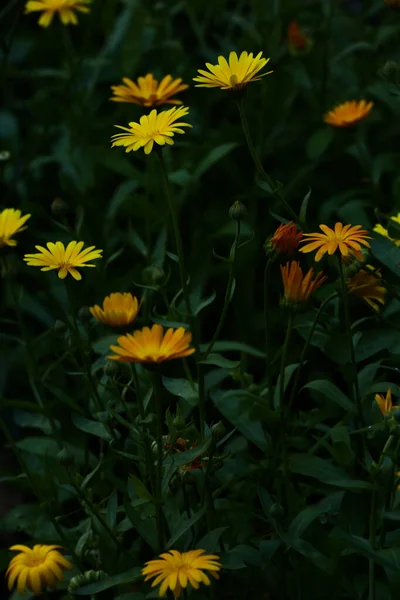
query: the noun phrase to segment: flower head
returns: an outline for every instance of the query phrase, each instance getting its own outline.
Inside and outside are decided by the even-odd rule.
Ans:
[[[311,294],[318,289],[327,278],[322,272],[317,273],[316,277],[313,280],[314,271],[311,267],[304,277],[299,261],[292,261],[291,263],[287,262],[285,266],[280,265],[281,272],[284,289],[284,300],[286,304],[291,305],[301,304],[307,302]]]
[[[294,54],[305,52],[309,51],[312,45],[311,39],[304,33],[297,22],[293,20],[289,25],[287,34],[288,40],[289,50]]]
[[[11,209],[5,209],[0,212],[0,248],[6,246],[16,246],[17,242],[12,237],[13,235],[22,231],[27,228],[24,224],[32,215],[29,214],[22,216],[21,210],[9,208]]]
[[[253,57],[253,53],[243,51],[238,58],[237,52],[230,52],[229,57],[229,63],[223,56],[219,56],[217,66],[210,63],[205,63],[210,72],[200,69],[197,71],[202,75],[192,79],[197,82],[196,87],[216,87],[227,90],[241,90],[248,85],[251,81],[255,81],[266,75],[272,73],[272,71],[262,74],[258,74],[261,69],[268,63],[270,59],[262,58],[262,51],[257,56]]]
[[[384,298],[387,291],[385,287],[382,285],[380,273],[376,270],[374,274],[363,269],[362,269],[350,278],[347,282],[349,294],[350,294],[362,297],[375,311],[379,311],[379,304],[384,305]]]
[[[400,0],[384,0],[385,4],[392,8],[396,10],[400,10]]]
[[[307,244],[300,249],[300,252],[306,253],[314,251],[318,248],[315,258],[316,263],[320,260],[327,251],[330,256],[338,250],[342,256],[348,256],[351,251],[361,252],[361,244],[369,248],[370,244],[366,240],[371,238],[367,234],[368,232],[359,225],[354,226],[348,225],[343,226],[341,222],[337,222],[334,229],[322,224],[318,227],[325,233],[319,233],[303,234],[303,238],[309,238],[310,242],[306,239],[301,242]]]
[[[116,326],[122,326],[130,324],[136,319],[140,306],[139,300],[130,293],[113,293],[103,299],[103,308],[97,305],[89,308],[90,313],[98,320],[107,325]]]
[[[296,250],[303,235],[303,232],[298,232],[295,224],[291,221],[288,223],[279,225],[269,242],[276,253],[290,255]]]
[[[394,242],[396,246],[400,247],[400,239],[395,239],[389,236],[388,229],[383,227],[381,224],[376,224],[374,228],[373,227],[373,231],[385,237]],[[400,213],[397,214],[390,217],[390,220],[395,222],[400,225]]]
[[[205,554],[205,550],[201,549],[197,549],[181,553],[176,550],[170,550],[169,552],[161,554],[159,559],[148,561],[142,570],[142,574],[146,576],[145,581],[155,578],[152,584],[152,588],[161,583],[158,596],[163,597],[169,588],[172,591],[175,598],[179,598],[181,593],[182,589],[187,587],[189,582],[196,591],[201,583],[209,586],[211,582],[208,576],[204,571],[208,571],[215,579],[219,578],[217,571],[222,567],[218,556]]]
[[[88,261],[100,258],[103,250],[95,250],[95,246],[91,246],[83,250],[84,242],[71,241],[65,249],[63,242],[58,241],[54,243],[52,242],[47,242],[47,249],[38,245],[34,247],[40,251],[34,254],[25,254],[24,259],[28,265],[42,267],[41,271],[48,271],[58,269],[58,277],[64,280],[69,272],[75,280],[81,280],[82,277],[77,268],[86,267],[94,267],[95,265],[91,264],[87,264]]]
[[[377,403],[383,416],[388,414],[395,409],[400,408],[400,406],[393,406],[392,401],[392,395],[391,388],[388,388],[386,395],[380,394],[375,394],[375,400]]]
[[[84,13],[88,13],[90,9],[85,5],[90,4],[91,0],[29,0],[25,6],[25,13],[38,12],[42,12],[38,22],[43,27],[48,27],[51,23],[55,14],[58,13],[61,22],[65,25],[71,24],[76,25],[78,21],[75,11],[78,11]]]
[[[109,359],[116,360],[123,362],[146,363],[160,363],[168,360],[185,357],[194,353],[195,349],[190,347],[192,336],[190,332],[186,332],[182,327],[175,329],[169,328],[164,335],[163,327],[158,324],[154,324],[150,330],[147,326],[131,334],[120,336],[117,341],[119,346],[111,345],[110,349],[117,354],[108,356]]]
[[[21,552],[13,557],[6,572],[6,576],[8,579],[8,589],[11,590],[16,582],[19,594],[23,596],[25,588],[29,589],[35,595],[41,594],[47,586],[54,588],[57,582],[63,580],[63,571],[72,569],[72,565],[61,553],[58,549],[61,546],[53,545],[36,545],[32,548],[22,545],[14,545],[9,550],[18,550]]]
[[[349,127],[362,120],[368,116],[374,105],[373,102],[368,102],[365,100],[358,101],[355,100],[351,101],[347,101],[337,106],[324,115],[324,121],[329,124],[336,127]]]
[[[149,154],[153,148],[154,142],[162,146],[166,144],[173,145],[175,141],[171,140],[176,132],[182,134],[186,132],[180,127],[193,127],[189,124],[184,122],[175,122],[180,118],[188,114],[189,108],[185,107],[174,108],[158,113],[155,109],[151,111],[149,115],[143,115],[140,119],[140,123],[132,122],[129,123],[129,128],[119,126],[115,126],[129,133],[117,134],[112,136],[112,147],[117,146],[122,146],[126,147],[126,152],[136,151],[143,147],[145,154]]]
[[[154,78],[153,74],[150,73],[145,76],[138,78],[137,83],[128,78],[123,78],[124,85],[111,86],[114,96],[109,99],[116,102],[135,103],[147,107],[153,107],[165,104],[182,104],[181,101],[171,97],[180,92],[190,87],[182,82],[182,78],[173,79],[171,75],[165,76],[160,83]]]

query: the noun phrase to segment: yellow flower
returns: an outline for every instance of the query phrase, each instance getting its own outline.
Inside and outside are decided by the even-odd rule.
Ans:
[[[43,12],[39,19],[38,24],[44,27],[48,27],[51,23],[55,14],[57,12],[61,21],[64,25],[72,24],[76,25],[78,21],[75,11],[78,11],[84,13],[88,13],[90,9],[85,5],[90,3],[92,0],[29,0],[25,6],[25,13],[38,12]]]
[[[276,252],[280,254],[285,254],[290,255],[296,250],[303,235],[302,232],[298,232],[295,224],[291,221],[286,224],[281,224],[277,229],[271,238],[270,243]]]
[[[9,208],[0,212],[0,248],[6,246],[16,246],[17,242],[11,237],[15,234],[26,229],[25,222],[32,216],[29,214],[22,216],[21,210]]]
[[[319,226],[324,233],[319,233],[303,234],[303,237],[311,239],[311,244],[306,239],[301,242],[307,244],[300,249],[300,252],[307,253],[319,249],[314,258],[317,263],[327,251],[330,256],[338,250],[342,256],[348,256],[351,251],[359,252],[361,249],[361,244],[369,248],[370,244],[365,240],[371,238],[367,234],[366,230],[361,229],[361,225],[352,226],[348,225],[343,226],[339,221],[335,226],[334,230],[323,224]]]
[[[374,228],[373,227],[373,231],[385,237],[394,242],[396,246],[400,247],[400,239],[395,239],[389,236],[388,229],[384,228],[381,224],[376,224]],[[395,216],[391,216],[390,219],[400,225],[400,213],[399,213]]]
[[[337,106],[324,115],[324,121],[329,124],[336,127],[349,127],[362,120],[368,116],[374,105],[373,102],[368,102],[365,100],[354,101],[347,101]]]
[[[110,349],[117,354],[108,356],[109,359],[116,360],[123,362],[146,363],[160,363],[168,360],[185,357],[194,353],[195,349],[190,347],[192,336],[190,332],[186,332],[184,328],[173,329],[169,328],[164,335],[163,327],[158,324],[154,324],[150,330],[147,326],[131,334],[120,336],[117,341],[119,346],[110,345]]]
[[[153,107],[164,104],[172,104],[181,105],[181,101],[170,97],[190,87],[182,82],[182,78],[173,79],[171,75],[165,76],[160,83],[154,78],[153,74],[149,73],[144,77],[139,77],[136,83],[128,78],[122,78],[125,85],[111,86],[114,96],[109,99],[116,102],[125,102],[138,104],[147,107]]]
[[[291,263],[287,262],[285,266],[280,265],[284,290],[284,299],[286,304],[291,305],[301,304],[307,301],[312,293],[320,287],[327,278],[322,272],[318,272],[314,280],[313,277],[314,271],[311,267],[304,277],[299,261],[292,261]]]
[[[362,269],[350,278],[347,283],[349,294],[356,295],[362,297],[375,311],[379,311],[379,307],[378,303],[384,305],[384,298],[387,291],[381,282],[381,277],[378,271],[371,273],[363,269]]]
[[[47,243],[47,249],[38,245],[34,247],[41,252],[34,254],[25,254],[24,259],[29,266],[40,266],[42,271],[46,271],[58,269],[58,277],[63,280],[69,272],[75,280],[81,280],[82,277],[77,268],[84,267],[93,267],[96,265],[90,264],[86,264],[88,261],[100,258],[103,250],[95,250],[95,246],[91,246],[82,251],[85,242],[71,241],[65,249],[63,242],[57,241],[56,243],[50,242]]]
[[[386,395],[378,394],[375,395],[375,400],[377,403],[380,409],[383,416],[384,416],[388,414],[393,410],[399,408],[400,408],[400,406],[393,406],[392,403],[392,395],[391,388],[388,388]]]
[[[97,305],[89,308],[90,313],[98,320],[108,325],[115,326],[122,326],[130,324],[136,319],[140,306],[137,297],[133,297],[131,293],[113,293],[103,299],[103,309]]]
[[[175,133],[185,133],[181,126],[192,127],[190,124],[183,122],[174,122],[178,119],[188,114],[190,108],[184,107],[174,107],[166,111],[162,111],[158,115],[156,109],[152,110],[148,116],[144,115],[140,118],[140,123],[130,122],[128,128],[116,125],[118,128],[128,132],[128,134],[116,134],[112,136],[112,147],[117,146],[123,146],[127,148],[125,152],[136,151],[143,147],[145,154],[149,154],[153,148],[154,142],[162,146],[166,144],[173,145],[175,141],[171,140]]]
[[[230,52],[229,57],[229,64],[223,56],[219,56],[217,66],[210,63],[205,63],[210,72],[200,69],[198,71],[201,75],[192,80],[199,82],[195,87],[216,87],[227,90],[241,90],[248,85],[251,81],[255,81],[266,75],[272,73],[272,71],[257,75],[262,68],[268,63],[270,59],[262,58],[262,51],[255,57],[250,53],[243,51],[238,59],[237,52]]]
[[[196,591],[202,582],[206,585],[210,585],[210,580],[208,576],[204,571],[207,570],[216,579],[220,578],[217,572],[221,567],[218,556],[205,554],[203,549],[198,549],[181,553],[176,550],[170,550],[169,552],[161,554],[159,559],[148,561],[142,570],[142,574],[146,576],[145,581],[156,578],[152,584],[152,588],[161,583],[158,596],[163,597],[169,588],[172,591],[175,598],[179,598],[182,590],[187,587],[189,582]]]
[[[53,545],[35,545],[32,549],[23,545],[14,545],[9,549],[22,551],[12,558],[6,573],[8,580],[8,589],[11,591],[16,581],[19,594],[23,596],[25,587],[36,595],[41,594],[47,586],[53,589],[58,581],[62,581],[64,576],[63,571],[73,569],[71,564],[57,549],[61,546]]]

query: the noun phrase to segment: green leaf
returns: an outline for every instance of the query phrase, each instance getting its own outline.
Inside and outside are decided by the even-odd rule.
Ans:
[[[171,548],[174,547],[177,541],[198,522],[205,513],[205,506],[198,511],[188,520],[185,515],[181,522],[173,532],[171,537],[167,543],[167,548]]]
[[[300,209],[299,214],[299,218],[300,222],[305,223],[307,214],[308,203],[312,192],[311,187],[305,196],[304,196]]]
[[[99,593],[112,587],[137,581],[141,581],[143,577],[141,573],[141,569],[139,566],[121,573],[99,581],[88,584],[72,592],[76,595],[93,595]]]
[[[234,351],[241,352],[260,358],[265,358],[265,353],[247,344],[239,342],[231,341],[217,341],[214,345],[214,350],[218,352]],[[208,344],[201,344],[199,349],[203,352],[207,350]]]
[[[392,561],[390,555],[385,555],[382,551],[374,550],[368,540],[358,536],[348,533],[341,529],[335,528],[330,535],[333,539],[338,540],[344,547],[352,549],[357,555],[361,554],[367,558],[373,560],[378,564],[386,568],[395,569],[397,566],[397,561]]]
[[[349,479],[345,471],[333,465],[328,461],[316,456],[305,454],[294,454],[289,457],[289,470],[295,473],[314,478],[324,483],[344,489],[357,491],[358,490],[374,490],[374,486],[370,482],[357,480]]]
[[[394,242],[381,236],[370,241],[371,247],[371,251],[375,258],[392,271],[395,275],[400,276],[400,248],[397,247]]]
[[[156,553],[158,546],[157,530],[156,519],[153,517],[149,517],[142,519],[138,510],[133,507],[128,501],[125,501],[124,506],[125,511],[128,518],[140,536],[151,548]]]
[[[205,360],[197,361],[201,364],[212,365],[227,369],[236,369],[240,365],[240,361],[232,361],[226,358],[219,354],[215,353],[211,353]]]
[[[224,157],[239,145],[236,141],[233,143],[225,143],[212,149],[206,157],[202,160],[200,162],[193,174],[193,179],[196,180],[200,178],[203,174],[217,162]]]
[[[334,571],[334,565],[333,561],[324,555],[318,550],[308,542],[302,539],[298,538],[291,544],[291,548],[299,553],[305,557],[323,571],[331,575]],[[286,536],[282,536],[285,541]]]
[[[80,558],[82,555],[85,547],[88,540],[89,540],[92,531],[92,527],[91,518],[87,519],[87,525],[84,532],[83,533],[78,540],[78,541],[75,547],[75,552]]]
[[[216,293],[214,290],[211,295],[201,301],[193,310],[193,315],[196,316],[206,307],[210,305],[214,300],[216,297]]]
[[[196,544],[198,548],[203,548],[208,552],[212,554],[216,551],[218,544],[219,540],[222,535],[230,526],[224,526],[215,529],[209,532],[199,540]]]
[[[90,420],[80,415],[72,414],[72,421],[77,428],[82,431],[96,436],[101,438],[109,442],[112,440],[112,437],[103,423],[96,421]]]
[[[108,335],[101,338],[94,342],[92,346],[93,351],[97,354],[106,355],[112,353],[110,349],[110,345],[116,345],[118,336],[117,334],[113,335]]]
[[[299,363],[294,363],[285,367],[284,374],[284,392],[288,385],[293,374],[297,368]],[[277,381],[277,383],[275,387],[273,400],[274,408],[278,409],[280,405],[280,383],[281,379],[279,374]]]
[[[339,512],[344,495],[343,490],[329,495],[317,504],[307,507],[298,514],[291,523],[287,533],[286,539],[289,540],[290,545],[292,545],[295,539],[301,537],[304,532],[314,520],[326,513],[330,514]]]
[[[349,430],[347,426],[337,425],[331,429],[330,433],[333,445],[333,450],[334,456],[339,465],[346,467],[351,465],[354,461],[354,454],[352,450],[351,445]]]
[[[312,161],[316,161],[322,156],[332,142],[334,138],[334,133],[333,128],[329,127],[324,127],[319,129],[309,138],[306,146],[306,150],[308,158]]]
[[[221,560],[224,569],[231,570],[235,570],[244,568],[249,565],[253,565],[258,567],[262,567],[262,562],[258,551],[254,547],[242,544],[234,547],[227,552],[221,552]]]
[[[110,496],[107,505],[107,523],[111,530],[115,528],[117,516],[118,500],[118,495],[115,490]]]
[[[162,382],[165,388],[173,395],[182,398],[188,402],[192,406],[196,406],[198,403],[198,387],[197,383],[192,383],[186,379],[162,377]]]
[[[315,380],[305,385],[302,389],[309,389],[314,390],[320,393],[326,399],[335,404],[337,404],[352,414],[356,414],[356,408],[351,400],[336,386],[328,380]]]

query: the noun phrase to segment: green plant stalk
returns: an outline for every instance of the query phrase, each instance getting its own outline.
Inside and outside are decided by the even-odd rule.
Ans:
[[[163,409],[160,374],[156,369],[152,372],[153,394],[155,406],[156,420],[156,433],[157,455],[157,464],[155,481],[156,483],[155,488],[156,512],[157,528],[159,552],[161,554],[164,550],[164,527],[163,508],[162,485],[163,442],[163,424],[165,416]]]
[[[331,31],[334,13],[335,11],[337,0],[329,0],[330,4],[329,5],[328,12],[325,24],[324,46],[323,50],[322,63],[321,94],[321,108],[323,112],[326,108],[326,102],[328,87],[329,77],[330,73],[329,62],[331,51]]]
[[[283,463],[283,472],[286,506],[290,513],[291,511],[291,496],[289,488],[288,469],[288,460],[285,425],[285,410],[284,395],[285,391],[284,384],[284,379],[286,362],[293,324],[293,314],[292,309],[290,309],[285,339],[282,351],[279,380],[279,395],[280,403],[279,407],[280,415],[280,428],[279,426],[280,443],[276,447],[282,449]]]
[[[140,434],[144,448],[145,454],[146,465],[149,473],[151,486],[152,494],[155,495],[155,484],[154,467],[152,453],[150,445],[149,447],[147,432],[143,430],[143,425],[141,425],[140,430]],[[139,380],[136,369],[135,364],[132,367],[132,375],[134,383],[135,389],[136,398],[138,406],[139,414],[142,421],[145,419],[145,411],[142,399],[140,393]]]
[[[269,279],[270,269],[273,263],[273,259],[269,258],[266,263],[264,271],[263,285],[264,301],[263,305],[264,313],[265,344],[265,361],[267,377],[268,395],[270,406],[272,406],[273,396],[273,386],[272,371],[270,367],[271,354],[270,352],[271,344],[269,314]]]
[[[277,187],[276,183],[273,180],[265,171],[255,149],[251,136],[244,108],[244,101],[242,97],[237,103],[243,131],[245,136],[248,148],[253,160],[257,172],[260,178],[271,188],[271,192],[284,206],[291,218],[303,228],[304,228],[299,217],[288,203]]]

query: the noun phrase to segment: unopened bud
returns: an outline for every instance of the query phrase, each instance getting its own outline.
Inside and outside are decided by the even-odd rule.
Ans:
[[[225,434],[226,433],[226,429],[221,420],[217,423],[212,425],[211,428],[212,435],[218,440],[222,438]]]
[[[67,203],[66,203],[61,199],[57,197],[58,198],[55,198],[51,204],[51,210],[53,214],[58,215],[64,215],[68,212],[69,208]]]
[[[54,327],[54,332],[58,335],[62,335],[66,332],[67,328],[67,327],[66,323],[62,321],[57,319],[54,324],[53,329]]]
[[[144,284],[149,285],[156,285],[160,283],[165,277],[165,273],[163,269],[159,267],[153,265],[145,268],[142,272],[142,280]]]
[[[236,221],[240,221],[246,218],[247,213],[248,213],[247,209],[244,204],[239,201],[235,201],[232,205],[229,210],[229,215],[232,219]]]

